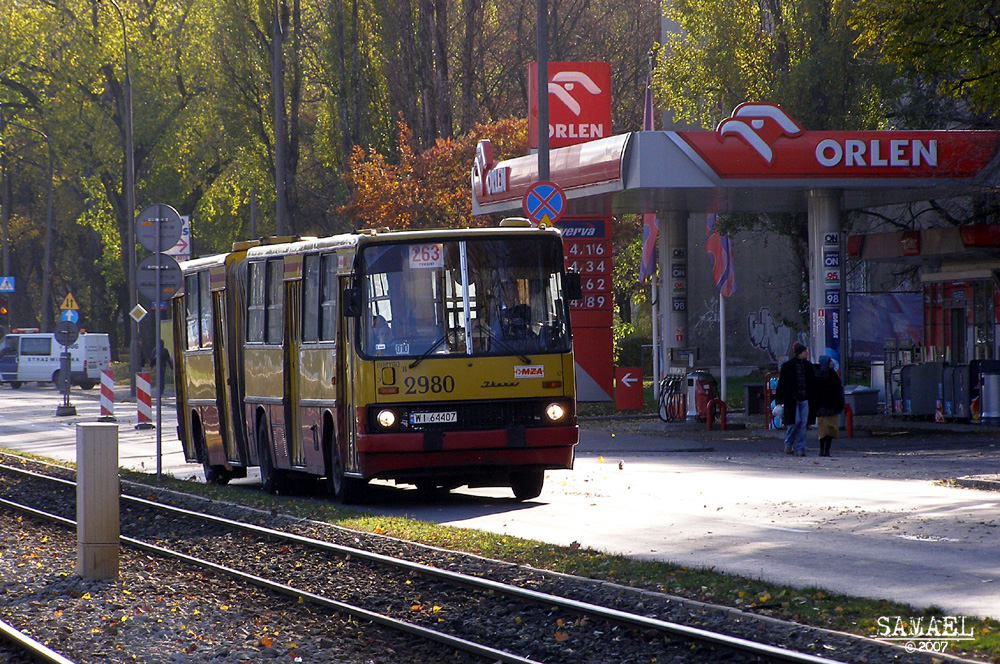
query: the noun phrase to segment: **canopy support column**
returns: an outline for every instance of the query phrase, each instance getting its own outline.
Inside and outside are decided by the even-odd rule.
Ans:
[[[688,348],[692,346],[688,331],[688,280],[687,276],[688,264],[687,248],[688,242],[688,223],[689,213],[685,211],[668,211],[658,213],[659,224],[658,243],[660,270],[658,301],[661,319],[660,334],[663,363],[660,371],[665,374],[669,365],[670,349]]]
[[[836,367],[844,363],[842,341],[846,335],[846,303],[843,289],[841,216],[842,210],[841,202],[842,194],[840,190],[814,189],[807,192],[808,217],[810,324],[810,341],[811,361],[816,362],[821,355],[829,355],[834,361]]]

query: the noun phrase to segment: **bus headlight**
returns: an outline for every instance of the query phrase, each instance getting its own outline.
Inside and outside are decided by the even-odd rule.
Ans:
[[[377,415],[376,420],[381,427],[385,429],[390,429],[397,423],[397,417],[394,411],[387,409],[383,409]]]
[[[567,413],[565,406],[562,403],[554,402],[546,406],[544,410],[545,415],[549,422],[555,423],[563,419]]]

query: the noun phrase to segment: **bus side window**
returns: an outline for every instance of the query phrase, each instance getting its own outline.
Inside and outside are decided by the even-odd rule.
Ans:
[[[337,307],[338,301],[339,286],[337,272],[337,262],[335,253],[322,256],[322,294],[320,306],[320,338],[325,341],[335,341],[337,333],[338,311]]]
[[[247,322],[247,343],[264,343],[265,305],[265,264],[261,262],[250,263],[249,270],[249,298]]]
[[[200,343],[199,322],[199,309],[198,300],[200,292],[198,288],[198,273],[193,273],[186,276],[184,293],[186,324],[186,348],[189,350],[197,349]]]
[[[319,309],[320,299],[320,274],[319,257],[315,255],[304,256],[302,319],[302,341],[316,342],[319,338],[320,313]]]
[[[212,300],[210,285],[210,274],[207,270],[199,273],[199,284],[200,330],[200,344],[202,348],[210,348],[213,344],[213,336],[214,328],[213,323]]]
[[[284,318],[283,314],[284,286],[284,263],[283,258],[267,261],[266,324],[266,337],[265,342],[269,344],[280,344],[283,340],[283,330]]]

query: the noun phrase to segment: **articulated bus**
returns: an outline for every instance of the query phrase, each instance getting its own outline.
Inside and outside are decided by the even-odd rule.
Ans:
[[[264,491],[285,492],[306,481],[324,478],[329,492],[346,503],[363,500],[369,480],[384,479],[426,490],[489,486],[509,486],[518,500],[532,499],[541,493],[546,469],[572,469],[578,434],[569,302],[580,297],[579,276],[565,273],[561,239],[556,229],[523,227],[519,221],[505,221],[499,228],[393,232],[375,229],[324,238],[273,238],[235,245],[231,253],[181,263],[186,288],[174,301],[178,433],[188,462],[203,464],[207,481],[223,483],[258,465]]]

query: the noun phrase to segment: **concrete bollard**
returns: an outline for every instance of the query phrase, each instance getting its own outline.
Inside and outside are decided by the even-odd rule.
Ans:
[[[118,425],[109,423],[82,423],[77,425],[77,573],[86,579],[117,579],[119,574],[119,549],[120,523],[118,463]]]

